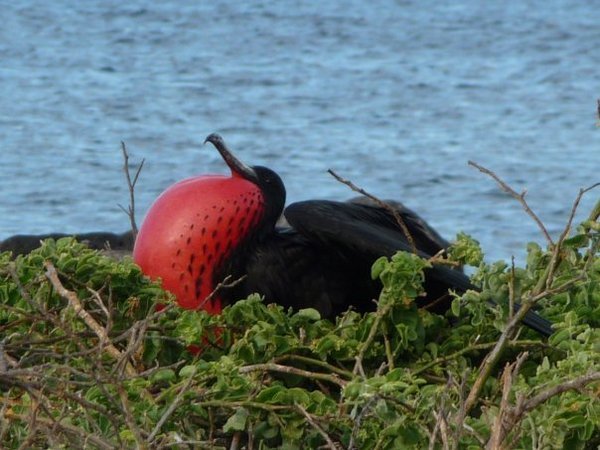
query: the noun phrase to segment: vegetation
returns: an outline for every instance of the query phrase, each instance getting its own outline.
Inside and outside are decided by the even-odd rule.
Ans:
[[[143,275],[131,260],[115,261],[70,239],[46,240],[41,248],[14,260],[7,253],[0,255],[0,442],[7,448],[193,448],[266,449],[270,448],[433,449],[467,448],[592,449],[600,445],[600,228],[597,207],[588,220],[568,235],[570,224],[557,242],[549,242],[548,249],[530,243],[526,267],[521,268],[505,262],[485,263],[476,241],[460,234],[444,262],[476,265],[474,280],[483,290],[456,296],[445,318],[416,308],[414,301],[422,292],[423,269],[430,263],[405,252],[375,262],[372,274],[384,283],[375,311],[364,315],[349,311],[334,322],[321,319],[315,310],[287,311],[253,296],[226,308],[220,316],[178,309],[171,297]],[[547,340],[520,326],[519,318],[533,306],[555,323],[555,333]],[[519,312],[512,314],[508,304],[522,302]],[[504,306],[491,307],[488,299]]]

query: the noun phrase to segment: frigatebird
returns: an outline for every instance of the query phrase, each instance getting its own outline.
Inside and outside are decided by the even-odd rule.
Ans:
[[[450,244],[413,211],[399,204],[394,205],[412,238],[412,244],[390,209],[369,203],[314,200],[292,203],[284,209],[286,194],[284,183],[276,172],[263,166],[248,166],[233,155],[219,134],[210,134],[205,141],[213,144],[231,170],[231,176],[212,175],[195,177],[176,183],[160,195],[148,211],[135,242],[133,257],[147,276],[162,279],[163,287],[174,293],[181,307],[218,313],[226,305],[254,293],[262,294],[267,302],[275,302],[294,309],[315,308],[324,317],[333,317],[352,307],[360,312],[374,309],[381,285],[370,277],[372,263],[381,256],[390,257],[398,251],[416,251],[420,257],[431,258]],[[451,299],[447,291],[463,292],[476,288],[462,271],[443,265],[434,265],[425,272],[425,297],[418,300],[419,307],[429,307],[438,312],[449,309]],[[552,333],[551,324],[530,310],[523,323],[546,336]],[[287,222],[285,227],[277,227],[282,212]],[[228,284],[223,280],[236,280]]]

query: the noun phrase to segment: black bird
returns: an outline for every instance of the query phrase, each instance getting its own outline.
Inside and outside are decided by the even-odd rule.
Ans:
[[[175,294],[181,306],[219,312],[223,306],[257,291],[268,301],[297,309],[313,307],[325,317],[332,317],[352,307],[360,312],[374,309],[381,285],[370,277],[371,264],[380,256],[391,256],[400,250],[411,252],[413,248],[390,210],[369,203],[315,200],[293,203],[284,209],[286,191],[281,179],[273,170],[260,166],[249,167],[234,157],[219,134],[211,134],[205,139],[216,147],[232,172],[232,176],[202,176],[182,181],[168,188],[153,204],[140,229],[134,248],[134,259],[148,276],[162,279],[163,286]],[[426,270],[425,288],[427,296],[419,300],[419,306],[429,307],[438,312],[448,309],[450,302],[449,289],[461,292],[476,288],[462,272],[442,265],[436,265]],[[440,235],[414,212],[399,204],[394,205],[409,231],[419,256],[429,258],[450,245]],[[525,317],[524,324],[545,335],[552,334],[551,324],[532,311]],[[231,287],[217,288],[228,276],[228,280],[242,280]],[[283,211],[287,224],[284,228],[275,226]]]

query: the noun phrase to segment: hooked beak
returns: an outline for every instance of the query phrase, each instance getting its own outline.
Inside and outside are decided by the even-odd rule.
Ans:
[[[231,152],[220,135],[216,133],[212,133],[205,139],[204,144],[208,142],[212,143],[219,152],[226,163],[231,170],[233,175],[237,175],[245,179],[254,183],[258,183],[258,177],[255,171],[235,157]]]

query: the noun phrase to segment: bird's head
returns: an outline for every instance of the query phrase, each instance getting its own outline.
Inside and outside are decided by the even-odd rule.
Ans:
[[[286,192],[283,182],[277,173],[267,167],[259,166],[248,166],[234,156],[225,143],[222,137],[216,133],[212,133],[205,139],[205,143],[209,142],[214,145],[230,169],[234,178],[239,177],[252,183],[258,187],[264,197],[264,201],[265,215],[263,220],[264,226],[269,232],[272,229],[282,213],[285,204]]]

